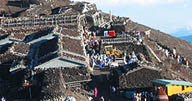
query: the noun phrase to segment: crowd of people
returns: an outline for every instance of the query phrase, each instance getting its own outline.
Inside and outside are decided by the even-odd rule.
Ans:
[[[175,60],[177,63],[184,65],[186,65],[186,67],[189,67],[189,59],[183,56],[176,52],[176,47],[175,47],[171,50],[172,49],[167,49],[163,48],[160,44],[156,43],[156,45],[158,49],[159,50],[163,52],[166,57],[167,58]]]
[[[100,49],[102,43],[103,45],[103,41],[99,40],[97,40],[96,35],[100,32],[96,31],[95,32],[93,31],[89,31],[89,29],[88,28],[84,28],[84,32],[83,36],[86,52],[88,55],[89,53],[90,60],[90,64],[93,68],[95,67],[99,67],[101,69],[104,67],[110,66],[109,67],[117,66],[117,67],[119,66],[118,63],[115,62],[115,58],[118,56],[114,54],[106,54],[106,52],[101,50]],[[142,36],[140,31],[136,31],[134,35],[132,36],[128,36],[128,39],[125,40],[137,42],[138,45],[143,44],[143,38],[144,40],[143,36]],[[138,62],[137,56],[136,56],[134,51],[132,51],[129,56],[125,54],[123,54],[124,56],[124,62],[127,66],[127,64],[131,64],[137,62]],[[107,41],[108,41],[116,39],[121,39],[117,37],[118,38],[107,39]],[[126,59],[126,57],[129,57],[129,59]],[[116,42],[119,40],[115,41]]]
[[[125,93],[125,97],[130,101],[153,101],[153,97],[154,97],[153,93],[149,91],[138,92],[132,91],[128,91],[126,92]]]
[[[104,67],[109,66],[115,61],[115,55],[110,54],[110,55],[105,54],[105,52],[103,52],[100,50],[100,46],[101,44],[100,40],[97,40],[96,37],[96,32],[89,31],[88,29],[84,29],[84,41],[86,52],[89,55],[90,59],[90,63],[93,68],[98,67],[101,69]]]
[[[190,63],[188,58],[185,57],[176,52],[176,47],[175,47],[172,49],[166,48],[168,47],[164,48],[164,46],[163,46],[157,42],[156,41],[156,45],[157,49],[162,51],[166,57],[177,61],[177,63],[185,65],[188,67],[189,67],[189,63]],[[142,34],[141,36],[141,32],[140,31],[136,31],[136,33],[134,35],[136,36],[139,43],[143,43],[144,36],[148,38],[149,39],[150,38],[150,34],[151,30],[147,30],[149,31],[145,31],[143,36]]]
[[[154,94],[150,91],[134,92],[136,91],[128,91],[124,92],[124,93],[120,91],[120,92],[119,94],[114,86],[111,86],[110,89],[110,96],[123,96],[129,100],[130,101],[152,101],[154,97]],[[88,97],[89,101],[92,101],[94,97],[94,99],[99,99],[99,101],[105,101],[105,100],[104,96],[102,96],[98,97],[98,93],[99,93],[97,89],[98,88],[95,88],[91,91],[95,94],[94,95],[93,97],[89,96]],[[109,98],[107,101],[111,101]]]

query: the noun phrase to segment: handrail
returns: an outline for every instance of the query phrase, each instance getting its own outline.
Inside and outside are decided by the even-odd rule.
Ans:
[[[78,81],[70,82],[65,83],[66,85],[76,83],[88,82],[92,80],[93,79],[90,79],[86,80],[82,80]]]

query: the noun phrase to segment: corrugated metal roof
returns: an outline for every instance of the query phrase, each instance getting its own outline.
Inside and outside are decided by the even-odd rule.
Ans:
[[[156,84],[159,84],[164,86],[173,85],[181,85],[188,86],[192,86],[192,82],[183,81],[173,80],[172,80],[159,79],[151,81]]]
[[[71,59],[64,57],[60,58],[62,57],[58,57],[54,59],[53,59],[42,64],[35,67],[34,66],[35,69],[40,68],[54,68],[59,67],[57,68],[62,67],[73,67],[86,66],[87,64],[88,63],[77,60]]]

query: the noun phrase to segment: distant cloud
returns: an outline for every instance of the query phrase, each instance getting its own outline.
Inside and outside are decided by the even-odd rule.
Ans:
[[[187,30],[191,30],[192,32],[192,25],[188,25],[190,26],[187,26]]]
[[[188,6],[188,4],[184,4],[184,8],[187,8]]]
[[[171,3],[182,2],[186,0],[72,0],[75,1],[86,1],[98,4],[105,5],[110,5],[123,4],[125,5],[130,4],[134,4],[145,5],[160,4],[164,4]]]

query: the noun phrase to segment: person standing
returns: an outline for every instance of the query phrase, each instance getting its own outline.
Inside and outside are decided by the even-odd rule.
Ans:
[[[188,67],[189,66],[189,62],[187,58],[186,60],[186,66]]]
[[[132,100],[133,101],[137,101],[137,94],[134,94],[134,96]]]
[[[180,55],[178,55],[177,58],[177,62],[180,63]]]
[[[103,65],[102,60],[99,60],[99,65],[101,71],[103,67]]]
[[[98,94],[97,88],[94,88],[94,97],[97,98],[97,94]]]
[[[174,47],[173,52],[173,57],[176,58],[176,47]]]
[[[139,34],[137,34],[138,36],[137,37],[139,42],[142,43],[142,39],[140,31],[136,32]]]
[[[166,48],[165,53],[166,57],[170,56],[169,55],[169,52]]]
[[[113,95],[115,95],[116,91],[116,89],[113,85],[111,88],[111,90]]]

